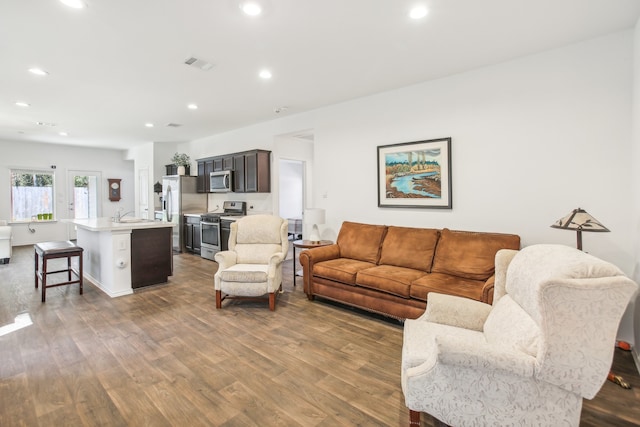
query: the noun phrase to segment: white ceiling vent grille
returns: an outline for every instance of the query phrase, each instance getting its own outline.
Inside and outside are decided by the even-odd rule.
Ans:
[[[170,127],[177,128],[182,126],[182,124],[174,123],[169,123],[165,126]]]
[[[183,62],[187,65],[195,67],[206,71],[211,69],[215,66],[213,64],[198,58],[192,56],[188,58]]]

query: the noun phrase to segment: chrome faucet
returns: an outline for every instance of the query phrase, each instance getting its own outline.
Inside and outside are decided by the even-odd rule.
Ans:
[[[113,222],[119,223],[123,217],[129,214],[133,214],[135,212],[133,211],[128,211],[124,213],[122,213],[122,207],[115,212],[113,219]]]

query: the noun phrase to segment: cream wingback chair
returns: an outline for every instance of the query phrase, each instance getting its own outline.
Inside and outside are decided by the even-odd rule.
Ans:
[[[12,253],[12,227],[4,220],[0,220],[0,263],[4,264],[9,263]]]
[[[592,399],[606,380],[612,361],[616,335],[620,319],[638,286],[613,265],[573,248],[559,245],[533,245],[519,251],[501,250],[496,256],[496,277],[493,306],[447,295],[430,294],[425,314],[419,319],[405,321],[402,355],[401,379],[406,405],[410,410],[410,425],[420,425],[420,412],[426,412],[442,422],[458,427],[471,426],[579,426],[583,398]]]
[[[216,300],[216,308],[221,308],[222,301],[227,298],[254,299],[268,294],[270,310],[275,310],[275,301],[277,294],[281,289],[282,281],[282,264],[286,257],[288,249],[288,222],[280,217],[269,215],[251,215],[242,218],[231,224],[231,228],[229,240],[229,250],[220,252],[215,255],[215,260],[220,265],[214,277]]]

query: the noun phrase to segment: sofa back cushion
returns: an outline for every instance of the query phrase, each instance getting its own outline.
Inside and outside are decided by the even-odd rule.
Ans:
[[[520,236],[509,234],[457,231],[450,230],[445,228],[442,232],[436,248],[432,272],[450,274],[455,276],[478,280],[486,280],[494,274],[495,266],[495,255],[499,249],[520,249]]]
[[[379,264],[410,268],[420,270],[426,272],[430,272],[435,251],[440,231],[435,229],[429,229],[389,226],[383,244]]]
[[[377,263],[380,255],[380,250],[387,228],[385,225],[374,225],[357,223],[344,221],[337,238],[337,243],[340,249],[340,257],[347,258],[373,263]]]

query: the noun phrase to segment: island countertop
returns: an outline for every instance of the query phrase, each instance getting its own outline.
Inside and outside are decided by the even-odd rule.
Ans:
[[[125,217],[119,222],[114,222],[111,217],[99,217],[101,218],[83,219],[64,219],[61,221],[73,224],[80,228],[92,231],[120,231],[136,229],[161,228],[178,226],[177,224],[170,222],[136,218]]]

